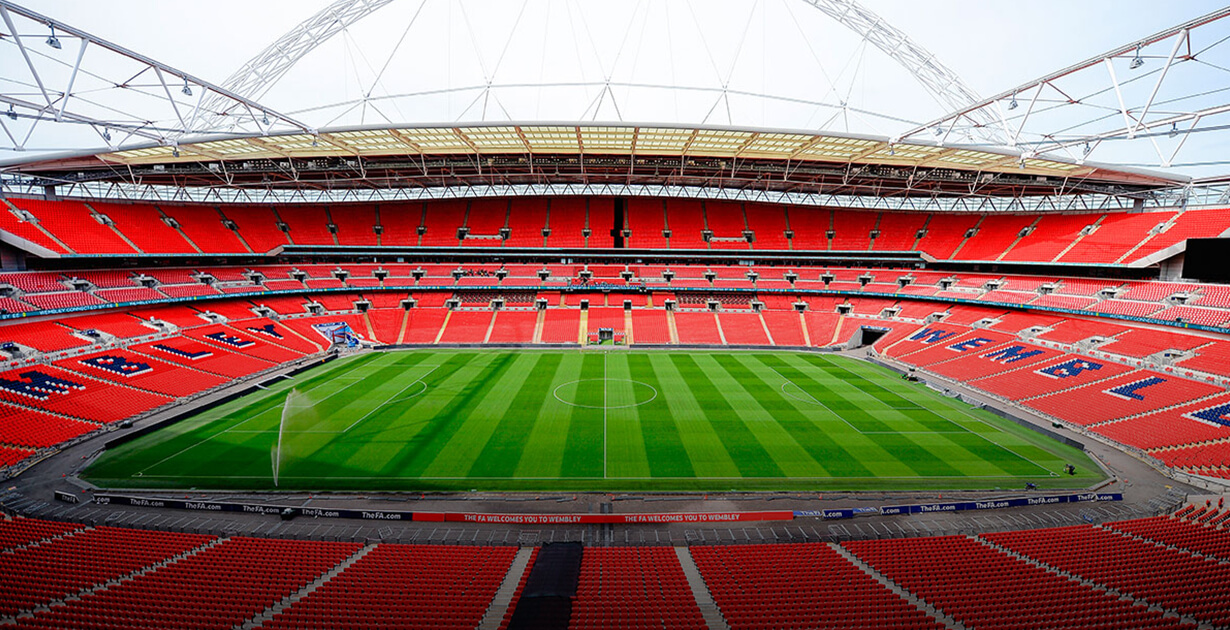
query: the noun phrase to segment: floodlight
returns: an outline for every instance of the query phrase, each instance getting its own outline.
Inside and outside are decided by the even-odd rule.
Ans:
[[[1128,67],[1133,70],[1137,69],[1144,65],[1144,61],[1140,54],[1140,46],[1137,46],[1135,55]]]
[[[184,80],[184,84],[181,90],[181,93],[186,96],[192,96],[193,94],[192,90],[189,85],[186,78]]]
[[[54,27],[53,25],[48,25],[51,29],[51,33],[49,37],[44,42],[53,49],[60,50],[62,46],[59,40],[55,34]]]
[[[1091,147],[1090,143],[1086,142],[1084,145],[1083,150],[1083,155],[1086,156],[1090,154],[1092,150],[1092,145]]]
[[[270,122],[267,116],[267,113],[263,112],[262,111],[262,116],[261,123],[266,126],[270,126]]]
[[[109,143],[111,141],[112,137],[109,131],[109,129],[105,128],[104,129],[102,134],[103,140]]]
[[[172,156],[176,158],[180,157],[180,153],[177,147],[173,147],[172,150]]]
[[[942,127],[938,126],[934,129],[934,132],[936,136],[940,136],[944,134]]]
[[[1168,133],[1168,137],[1172,138],[1176,137],[1180,133],[1177,127],[1177,123],[1172,123],[1172,128]]]
[[[1018,103],[1016,98],[1016,94],[1014,93],[1008,105],[1008,110],[1013,110],[1018,107]]]
[[[11,104],[7,112],[7,116],[12,120],[17,120],[18,117],[13,104]]]

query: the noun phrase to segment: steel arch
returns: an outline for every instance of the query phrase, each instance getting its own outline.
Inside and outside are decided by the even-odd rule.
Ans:
[[[301,59],[318,46],[370,14],[388,4],[394,0],[337,0],[290,30],[248,61],[223,82],[222,86],[230,92],[254,99],[263,95]],[[203,121],[196,131],[214,131],[226,125],[226,117],[215,116]],[[216,98],[217,102],[206,101],[203,107],[204,111],[221,111],[222,100]]]
[[[963,80],[927,50],[855,0],[802,0],[868,41],[911,73],[925,89],[950,111],[959,110],[981,100],[980,96],[965,84]],[[302,58],[318,46],[371,13],[389,4],[393,0],[338,0],[292,29],[246,63],[221,85],[229,91],[253,99],[263,95]],[[977,112],[974,116],[987,116],[979,132],[1000,145],[999,121],[986,112]],[[197,131],[212,131],[224,120],[221,116],[205,122]]]

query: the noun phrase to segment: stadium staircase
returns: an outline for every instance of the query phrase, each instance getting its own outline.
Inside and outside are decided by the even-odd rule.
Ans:
[[[930,605],[891,580],[882,574],[841,545],[837,544],[829,544],[833,551],[893,593],[912,604],[949,630],[964,630],[965,626],[959,623],[950,616]]]
[[[315,580],[301,588],[242,624],[241,630],[251,630],[262,627],[263,624],[295,603],[307,597],[361,559],[375,548],[375,544],[367,544],[350,556],[327,571]]]
[[[478,626],[477,630],[501,630],[510,618],[513,610],[514,598],[519,596],[523,587],[534,552],[534,548],[524,547],[519,549],[509,569]]]
[[[526,582],[516,603],[507,625],[508,630],[568,630],[573,610],[573,601],[577,596],[582,569],[584,549],[580,543],[549,543],[540,548],[534,562],[527,575]]]
[[[696,604],[704,620],[708,630],[729,630],[729,626],[716,604],[687,547],[674,547],[674,550],[692,593]]]

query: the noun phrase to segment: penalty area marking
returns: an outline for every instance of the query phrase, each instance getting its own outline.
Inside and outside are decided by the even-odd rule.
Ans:
[[[589,379],[583,379],[566,382],[556,387],[551,394],[561,403],[580,408],[608,410],[630,408],[645,405],[656,399],[659,393],[657,389],[646,383],[630,379],[614,378],[593,378]],[[611,405],[605,404],[606,383],[614,381],[630,383],[647,387],[653,392],[651,397],[646,400],[624,405]],[[603,382],[604,390],[604,405],[588,405],[566,400],[560,396],[559,390],[570,385],[598,381]]]
[[[180,455],[222,435],[230,433],[249,433],[250,431],[238,429],[239,427],[255,419],[263,416],[271,411],[280,410],[282,407],[272,407],[264,411],[248,417],[236,423],[227,429],[210,435],[162,459],[134,474],[134,476],[142,476],[144,472],[156,467]],[[349,380],[340,378],[331,378],[300,392],[306,394],[338,380]],[[357,380],[346,385],[312,404],[317,404],[353,386],[359,382]],[[257,432],[263,433],[276,432],[271,430]],[[282,392],[269,395],[275,397]],[[289,391],[285,394],[289,397]]]
[[[346,433],[363,421],[379,410],[390,404],[410,399],[422,394],[427,391],[427,384],[423,381],[441,366],[436,365],[425,374],[406,386],[355,421],[340,433]],[[416,392],[405,396],[400,396],[416,384],[423,387]]]

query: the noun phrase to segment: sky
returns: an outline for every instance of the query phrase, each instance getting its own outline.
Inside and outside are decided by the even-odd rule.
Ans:
[[[889,137],[948,112],[899,65],[802,0],[629,0],[617,3],[586,0],[397,0],[314,51],[256,100],[318,127],[485,120],[665,122],[824,130]],[[1216,1],[1038,0],[1024,4],[982,0],[861,0],[863,4],[923,46],[981,96],[989,96],[1130,41],[1220,8]],[[23,5],[218,84],[279,36],[330,3],[322,0],[176,2],[164,0],[26,0]],[[1117,161],[1132,165],[1135,154],[1128,152]],[[664,85],[687,86],[687,90],[663,90]]]

